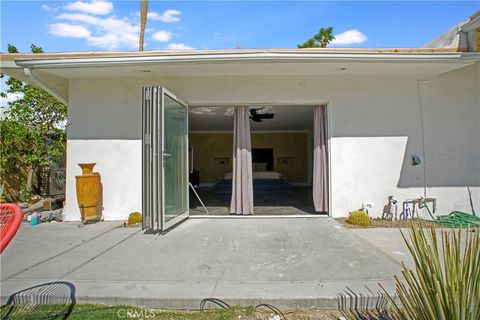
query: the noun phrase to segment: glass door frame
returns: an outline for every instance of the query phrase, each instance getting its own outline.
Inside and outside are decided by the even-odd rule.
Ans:
[[[154,232],[163,232],[189,217],[189,160],[188,127],[188,105],[171,92],[160,86],[142,87],[142,202],[142,228]],[[186,211],[165,222],[165,169],[164,164],[165,142],[164,122],[165,100],[165,96],[167,96],[184,107],[186,112],[185,135],[185,158],[184,168],[185,170],[185,191],[186,195],[185,204]]]
[[[160,144],[161,155],[159,159],[161,163],[161,216],[161,230],[164,231],[183,221],[189,217],[189,173],[188,126],[188,105],[171,92],[164,87],[160,87],[161,109]],[[165,131],[164,133],[165,125],[165,96],[167,96],[181,105],[185,108],[186,115],[185,132],[184,131],[185,139],[185,144],[183,152],[185,153],[184,161],[185,177],[185,189],[184,191],[186,195],[185,200],[185,211],[170,220],[166,221],[165,198],[165,173],[164,156],[166,155],[165,150]]]

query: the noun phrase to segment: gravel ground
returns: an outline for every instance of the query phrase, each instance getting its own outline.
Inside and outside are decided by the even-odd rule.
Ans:
[[[285,316],[287,320],[331,320],[338,319],[341,315],[340,311],[334,310],[326,310],[310,309],[308,310],[294,310],[282,311]],[[275,317],[275,315],[269,312],[257,311],[255,314],[255,320],[263,320],[282,319]]]
[[[406,228],[412,220],[409,220],[407,221],[403,220],[391,221],[379,219],[371,219],[371,225],[367,227],[364,227],[350,224],[346,222],[347,218],[336,218],[337,221],[341,223],[347,228]],[[419,224],[423,227],[438,227],[438,225],[430,221],[425,220],[416,218],[412,221],[414,221]]]

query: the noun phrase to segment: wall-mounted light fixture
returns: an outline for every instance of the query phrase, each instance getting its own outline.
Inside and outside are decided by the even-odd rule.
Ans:
[[[411,157],[411,165],[414,166],[420,165],[422,163],[421,159],[418,155],[414,154]]]

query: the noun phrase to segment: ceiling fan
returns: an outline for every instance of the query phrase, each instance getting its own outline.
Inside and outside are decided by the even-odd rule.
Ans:
[[[251,119],[256,122],[261,122],[265,119],[272,119],[274,118],[274,114],[272,113],[259,113],[258,111],[262,109],[250,109],[250,119]]]

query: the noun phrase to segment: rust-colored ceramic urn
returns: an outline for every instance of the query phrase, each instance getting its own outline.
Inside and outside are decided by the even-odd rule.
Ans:
[[[96,163],[80,163],[79,165],[82,169],[82,175],[76,177],[76,184],[77,200],[81,214],[82,223],[101,220],[102,203],[102,191],[101,178],[99,173],[93,172],[93,168]]]

